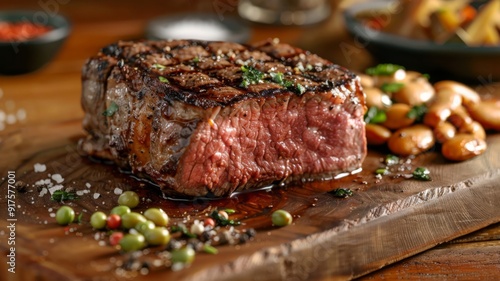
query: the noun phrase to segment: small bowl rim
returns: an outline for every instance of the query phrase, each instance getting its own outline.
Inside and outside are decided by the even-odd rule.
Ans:
[[[406,50],[415,52],[450,53],[457,53],[475,55],[488,55],[500,53],[500,46],[468,46],[464,44],[456,43],[439,44],[429,40],[428,41],[409,38],[381,31],[375,30],[362,24],[357,18],[360,13],[387,8],[391,5],[393,5],[395,1],[378,0],[352,5],[344,10],[343,15],[348,31],[355,36],[358,36],[367,42],[375,42],[378,44],[401,48]]]
[[[53,29],[39,36],[19,41],[6,41],[0,40],[0,46],[10,46],[13,44],[41,44],[48,43],[61,40],[69,36],[71,28],[71,24],[68,18],[60,14],[56,14],[52,15],[44,11],[40,10],[0,10],[0,22],[14,22],[3,19],[8,16],[19,16],[17,17],[26,16],[31,23],[35,21],[29,17],[41,12],[47,15],[49,19],[48,23],[44,24],[53,28]],[[60,24],[50,24],[55,21]]]

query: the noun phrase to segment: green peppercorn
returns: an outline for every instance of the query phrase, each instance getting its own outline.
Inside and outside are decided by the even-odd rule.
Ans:
[[[90,222],[91,226],[95,229],[102,229],[107,226],[106,225],[107,221],[107,217],[105,213],[98,211],[99,212],[95,212],[91,215]]]
[[[125,235],[120,239],[119,244],[122,250],[126,252],[136,251],[141,250],[146,247],[146,243],[145,238],[142,234],[133,234],[129,233]]]
[[[272,213],[272,224],[276,226],[284,226],[289,225],[291,224],[293,220],[291,214],[288,212],[284,210],[277,210]]]
[[[136,224],[134,228],[140,233],[143,234],[148,230],[153,229],[155,228],[155,224],[151,221],[149,220],[145,220],[147,221],[141,221]]]
[[[126,229],[130,229],[135,227],[139,222],[143,222],[146,221],[146,218],[142,215],[136,212],[133,212],[125,214],[121,217],[121,224],[122,228]]]
[[[56,213],[56,220],[59,225],[67,225],[74,221],[75,217],[75,213],[73,209],[71,207],[67,206],[63,206],[59,208]]]
[[[156,226],[167,226],[169,221],[169,217],[168,216],[164,211],[163,209],[155,208],[149,208],[144,212],[144,216],[149,220],[155,223]]]
[[[195,251],[191,247],[187,246],[180,249],[175,250],[171,252],[171,259],[172,263],[190,263],[194,260],[195,256]]]
[[[110,211],[110,214],[116,214],[120,216],[120,217],[127,213],[130,213],[131,211],[130,207],[124,205],[120,205],[115,207]]]
[[[136,207],[139,203],[139,196],[133,191],[125,191],[119,196],[118,200],[118,204],[130,207],[132,209]]]
[[[156,227],[152,229],[147,229],[144,234],[147,243],[154,246],[159,245],[166,245],[170,240],[170,234],[166,227]]]

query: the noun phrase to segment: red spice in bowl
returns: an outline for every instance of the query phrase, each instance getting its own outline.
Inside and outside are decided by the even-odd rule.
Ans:
[[[42,35],[53,29],[49,26],[41,25],[29,22],[8,22],[4,21],[0,23],[0,41],[22,41],[32,39]]]

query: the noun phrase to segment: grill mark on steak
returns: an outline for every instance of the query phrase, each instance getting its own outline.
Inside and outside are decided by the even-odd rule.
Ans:
[[[228,106],[243,99],[238,91],[233,95],[227,95],[215,99],[195,98],[196,94],[205,92],[208,88],[228,86],[238,89],[241,82],[241,68],[237,65],[248,64],[265,73],[274,72],[280,72],[295,75],[288,77],[296,84],[300,84],[305,87],[306,91],[328,91],[347,80],[355,78],[353,74],[328,61],[297,48],[284,44],[275,44],[270,41],[255,47],[242,45],[235,43],[228,44],[219,42],[191,41],[174,41],[163,43],[138,43],[122,42],[103,48],[102,54],[119,60],[123,60],[125,64],[151,76],[152,80],[161,76],[165,77],[171,84],[160,88],[171,88],[165,90],[176,94],[171,97],[204,108],[220,106]],[[276,88],[276,84],[268,83],[263,83],[258,87],[258,92],[252,92],[251,97],[269,93],[265,86]],[[314,68],[302,71],[294,70],[299,62],[304,66],[310,62]],[[127,74],[127,69],[123,69],[126,81],[137,81]],[[326,79],[331,80],[331,85],[321,85]],[[161,65],[161,68],[155,68],[154,65]],[[182,89],[189,89],[189,93],[181,90]],[[334,74],[324,73],[331,70]],[[323,70],[317,72],[318,67]]]
[[[82,71],[82,106],[85,112],[83,125],[90,135],[82,142],[82,149],[88,154],[113,160],[121,167],[130,169],[133,173],[147,177],[163,188],[168,188],[180,193],[195,196],[207,195],[224,196],[234,191],[259,187],[277,181],[291,181],[303,177],[318,178],[359,168],[366,153],[363,117],[364,99],[358,79],[353,73],[313,54],[285,44],[268,41],[252,45],[242,45],[237,43],[182,40],[168,41],[122,41],[103,48],[98,55],[88,60]],[[243,87],[242,64],[262,72],[262,81]],[[118,103],[119,110],[110,117],[101,115],[112,102]],[[273,81],[272,73],[283,73],[283,81]]]

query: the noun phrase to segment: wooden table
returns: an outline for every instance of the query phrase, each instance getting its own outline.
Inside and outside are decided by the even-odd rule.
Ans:
[[[0,10],[14,8],[45,9],[49,12],[65,14],[72,21],[72,32],[63,49],[51,63],[37,72],[18,76],[0,76],[0,110],[15,112],[21,111],[26,113],[25,118],[19,117],[15,124],[8,124],[0,133],[0,147],[13,144],[2,142],[2,138],[20,127],[43,126],[49,124],[62,123],[81,119],[83,115],[80,105],[80,69],[86,58],[94,54],[103,46],[120,39],[129,39],[142,38],[148,19],[171,13],[191,11],[218,11],[221,16],[234,14],[236,1],[226,0],[207,1],[197,0],[186,1],[176,0],[161,3],[152,0],[134,1],[129,0],[113,1],[80,1],[76,0],[64,1],[35,1],[22,0],[0,3]],[[409,280],[493,280],[500,275],[500,224],[495,224],[479,231],[454,240],[414,256],[395,263],[361,278],[363,280],[389,280],[402,278]],[[279,37],[281,41],[291,43],[311,50],[340,64],[359,71],[374,62],[364,50],[360,50],[355,59],[342,55],[341,43],[348,44],[352,41],[343,28],[339,12],[341,7],[352,1],[333,1],[333,17],[320,25],[304,27],[282,27],[251,25],[251,43],[271,37]],[[0,161],[10,161],[2,157]],[[7,172],[1,171],[2,177]],[[332,277],[323,280],[336,279]],[[52,138],[57,139],[56,133]]]

